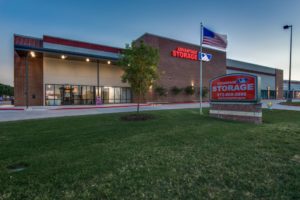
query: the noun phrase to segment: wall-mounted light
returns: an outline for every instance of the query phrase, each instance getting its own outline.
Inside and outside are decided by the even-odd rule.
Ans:
[[[66,59],[66,57],[67,56],[63,55],[62,54],[61,59]]]
[[[35,59],[36,55],[34,51],[30,51],[30,54],[33,59],[34,57]]]
[[[90,59],[88,58],[86,58],[86,62],[90,62]]]
[[[107,65],[108,63],[110,66],[111,62],[112,61],[107,61]]]

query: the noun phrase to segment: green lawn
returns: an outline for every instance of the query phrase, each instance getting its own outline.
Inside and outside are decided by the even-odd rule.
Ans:
[[[264,125],[256,125],[212,119],[207,116],[200,117],[196,108],[185,110],[157,111],[151,112],[157,118],[152,120],[136,122],[124,122],[119,119],[123,114],[111,114],[24,121],[18,122],[0,123],[0,199],[113,199],[256,199],[300,199],[300,112],[286,111],[264,110]],[[9,172],[6,166],[23,161],[29,165],[24,171],[14,172]]]

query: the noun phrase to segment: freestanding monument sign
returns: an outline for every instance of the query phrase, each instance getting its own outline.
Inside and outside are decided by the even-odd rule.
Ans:
[[[242,74],[229,74],[221,76],[215,78],[210,81],[210,116],[218,118],[233,120],[239,121],[250,122],[258,124],[262,123],[262,106],[260,102],[261,101],[260,88],[260,78],[254,75],[246,74]]]

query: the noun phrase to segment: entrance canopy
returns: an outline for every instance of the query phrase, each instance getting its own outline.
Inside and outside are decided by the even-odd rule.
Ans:
[[[32,57],[38,56],[43,56],[55,58],[68,59],[81,61],[94,62],[101,61],[99,62],[108,63],[115,62],[121,58],[122,49],[113,47],[96,44],[78,41],[60,38],[49,36],[43,36],[43,39],[18,35],[14,35],[14,47],[19,56],[26,56],[29,52]]]
[[[97,102],[110,103],[127,103],[131,102],[131,91],[127,84],[121,82],[122,69],[115,64],[121,57],[123,49],[119,48],[84,42],[48,36],[43,36],[43,38],[38,38],[16,35],[14,37],[15,65],[16,72],[15,75],[15,89],[16,105],[26,105],[27,107],[33,105],[68,105],[97,104]],[[71,62],[61,62],[63,59]]]

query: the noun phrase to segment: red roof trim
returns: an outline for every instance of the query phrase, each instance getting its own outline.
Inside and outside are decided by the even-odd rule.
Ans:
[[[21,45],[30,47],[41,48],[42,46],[42,40],[37,38],[30,37],[18,35],[14,35],[14,45]]]
[[[66,39],[49,36],[43,36],[43,40],[44,42],[56,44],[69,46],[83,48],[95,50],[108,52],[117,53],[121,53],[122,51],[122,49],[118,48],[101,45],[90,43],[78,41]]]

